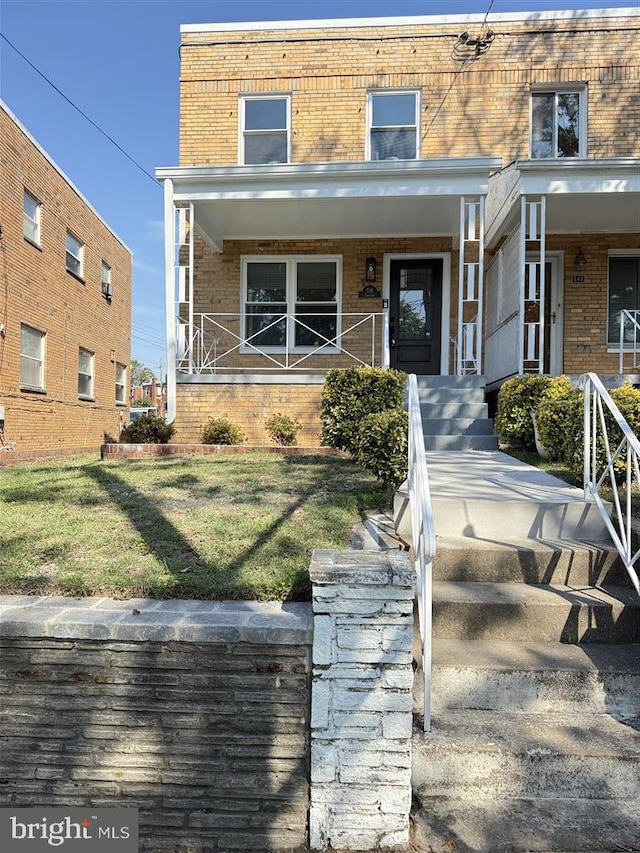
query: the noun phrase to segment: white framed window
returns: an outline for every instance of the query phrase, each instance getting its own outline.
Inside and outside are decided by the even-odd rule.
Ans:
[[[242,96],[240,100],[240,163],[248,165],[280,163],[289,163],[291,158],[290,95],[262,95],[260,96]]]
[[[115,391],[115,398],[116,404],[122,405],[126,404],[126,365],[116,362]]]
[[[93,399],[94,373],[94,353],[81,347],[79,349],[78,372],[78,397],[85,399]]]
[[[586,89],[582,87],[561,88],[536,90],[531,92],[531,159],[580,158],[586,157],[586,118],[587,114],[586,103]]]
[[[419,155],[419,133],[420,95],[419,91],[398,90],[386,90],[382,91],[371,91],[368,95],[368,105],[367,160],[404,160],[417,159]]]
[[[102,294],[109,303],[112,298],[111,271],[111,267],[104,261],[102,261],[101,272],[101,288]]]
[[[21,324],[20,372],[20,386],[31,389],[44,390],[45,333],[26,324]]]
[[[324,352],[336,351],[334,340],[340,332],[340,319],[342,260],[340,256],[248,256],[242,258],[244,321],[243,333],[250,346],[245,346],[244,351],[251,351],[251,346],[267,350],[280,351],[291,349],[310,351],[318,347],[324,347]]]
[[[41,204],[29,193],[25,189],[24,193],[23,212],[23,234],[26,240],[39,247],[40,241]]]
[[[622,253],[609,255],[608,278],[608,322],[607,345],[619,347],[620,343],[620,312],[626,309],[631,312],[640,312],[640,253]],[[624,343],[630,347],[640,344],[640,335],[634,323],[630,321],[625,324],[624,337]],[[635,314],[636,319],[640,322],[640,314]]]
[[[83,278],[83,258],[84,246],[80,240],[71,232],[67,230],[66,247],[66,269],[78,278]]]

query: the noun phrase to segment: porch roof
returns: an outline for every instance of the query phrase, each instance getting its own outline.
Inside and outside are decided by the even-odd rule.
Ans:
[[[159,180],[172,182],[174,203],[178,208],[194,203],[195,222],[214,245],[220,248],[224,239],[348,238],[393,236],[458,235],[460,214],[459,199],[461,195],[475,196],[487,194],[490,173],[502,167],[500,157],[450,158],[404,161],[349,162],[219,167],[209,166],[160,168],[155,171]]]
[[[491,177],[486,206],[486,242],[489,247],[513,230],[520,217],[520,197],[525,196],[546,196],[546,233],[640,233],[640,158],[608,158],[595,160],[578,159],[566,160],[532,160],[516,161]]]

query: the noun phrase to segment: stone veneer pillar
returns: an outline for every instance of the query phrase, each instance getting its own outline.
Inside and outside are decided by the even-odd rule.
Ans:
[[[412,668],[414,573],[406,553],[399,551],[347,551],[315,550],[311,565],[314,622],[311,733],[310,845],[314,849],[335,848],[357,850],[390,847],[408,842],[411,799]]]

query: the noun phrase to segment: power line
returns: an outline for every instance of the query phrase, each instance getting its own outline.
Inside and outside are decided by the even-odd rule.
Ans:
[[[156,178],[150,173],[126,151],[105,131],[95,122],[63,92],[41,71],[15,46],[5,34],[0,31],[0,36],[31,68],[43,79],[67,102],[110,142],[132,163],[144,174],[152,180],[156,186],[161,186]]]

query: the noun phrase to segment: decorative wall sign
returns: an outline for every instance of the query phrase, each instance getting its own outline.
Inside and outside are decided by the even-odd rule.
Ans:
[[[371,284],[366,284],[363,289],[359,291],[359,298],[381,298],[381,291]]]

